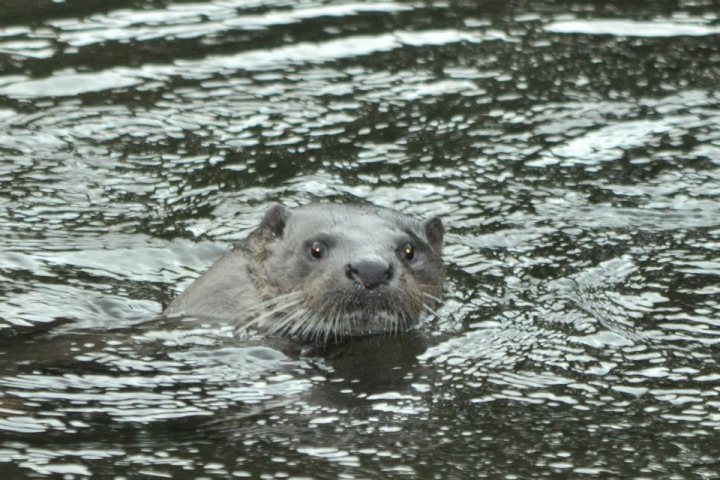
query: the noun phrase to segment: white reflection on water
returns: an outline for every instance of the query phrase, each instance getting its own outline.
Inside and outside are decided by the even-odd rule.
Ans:
[[[72,433],[92,427],[84,421],[94,416],[108,416],[116,421],[143,424],[175,420],[187,417],[208,417],[231,408],[241,412],[251,405],[267,408],[292,399],[310,388],[312,382],[295,374],[307,365],[266,346],[233,346],[231,328],[218,329],[205,327],[181,331],[153,330],[127,338],[122,334],[112,337],[108,335],[73,335],[27,346],[32,349],[42,349],[59,364],[75,365],[69,371],[55,375],[56,366],[51,366],[46,374],[42,365],[35,363],[32,372],[0,376],[0,387],[5,394],[0,410],[0,431],[34,433],[52,430]],[[15,359],[32,354],[19,347],[12,353]]]
[[[179,75],[189,79],[204,79],[220,73],[230,73],[236,70],[267,70],[291,65],[320,63],[390,51],[404,47],[436,46],[461,42],[478,43],[482,38],[474,33],[449,30],[399,31],[385,34],[352,36],[320,42],[303,42],[275,48],[248,51],[230,55],[213,55],[200,60],[176,60],[173,65],[150,65],[137,69],[118,67],[95,73],[58,72],[44,79],[32,80],[28,77],[0,78],[0,95],[23,98],[28,97],[67,96],[133,86],[148,80],[158,81]]]
[[[46,40],[18,40],[16,41],[10,41],[0,42],[0,54],[18,55],[29,58],[41,59],[50,58],[55,52],[50,41]]]
[[[550,23],[545,26],[545,30],[553,33],[603,35],[609,35],[633,37],[664,37],[687,36],[704,36],[720,34],[720,26],[709,25],[702,18],[695,19],[687,18],[682,20],[672,21],[667,20],[641,21],[605,19],[573,20],[563,20]]]
[[[89,73],[59,72],[47,78],[36,80],[25,79],[19,82],[0,87],[0,95],[5,95],[13,97],[71,96],[91,92],[97,92],[105,90],[128,87],[140,84],[142,79],[124,73],[125,69],[121,68],[101,72]]]
[[[58,40],[74,47],[81,47],[108,41],[143,41],[162,38],[167,39],[205,37],[240,30],[250,30],[263,29],[278,25],[284,25],[326,17],[348,17],[354,15],[370,13],[390,13],[410,10],[414,7],[391,2],[353,3],[330,5],[299,6],[287,9],[275,9],[263,14],[251,15],[238,15],[238,8],[248,8],[252,6],[245,0],[169,5],[166,9],[150,10],[119,10],[103,15],[95,15],[83,21],[71,20],[53,20],[48,23],[59,30]]]

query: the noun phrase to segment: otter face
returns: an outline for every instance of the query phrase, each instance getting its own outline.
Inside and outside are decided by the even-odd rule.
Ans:
[[[432,313],[441,300],[444,277],[441,253],[443,234],[442,222],[437,218],[421,222],[387,209],[366,206],[317,204],[290,210],[280,205],[270,208],[259,228],[272,235],[267,247],[263,283],[273,285],[267,300],[278,299],[273,305],[275,312],[258,323],[269,332],[316,341],[403,331],[415,326],[424,313]]]

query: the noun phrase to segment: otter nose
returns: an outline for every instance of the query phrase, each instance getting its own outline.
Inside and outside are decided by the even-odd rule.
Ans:
[[[380,285],[389,283],[393,275],[393,268],[391,264],[385,262],[373,261],[360,261],[346,266],[346,273],[347,277],[359,285],[369,290],[376,288]]]

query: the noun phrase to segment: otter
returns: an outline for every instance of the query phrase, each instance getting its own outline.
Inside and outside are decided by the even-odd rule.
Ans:
[[[215,319],[236,324],[244,330],[252,328],[264,335],[288,337],[310,342],[325,342],[353,337],[402,332],[416,326],[423,314],[434,312],[441,303],[444,279],[442,252],[444,228],[438,216],[422,222],[390,209],[363,204],[326,204],[315,203],[292,209],[278,203],[268,209],[258,227],[222,257],[173,301],[162,313],[166,316],[183,316]]]

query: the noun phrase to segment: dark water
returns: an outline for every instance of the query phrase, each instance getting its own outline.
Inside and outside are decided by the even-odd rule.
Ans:
[[[175,1],[3,0],[0,17],[0,478],[428,478],[447,479],[607,478],[712,479],[720,475],[720,5],[711,1],[613,2],[404,2]],[[354,196],[422,217],[442,215],[449,232],[446,254],[450,273],[444,308],[419,331],[406,336],[359,340],[322,354],[235,342],[231,330],[153,320],[164,304],[255,225],[269,203],[302,204],[312,200],[340,201]]]

